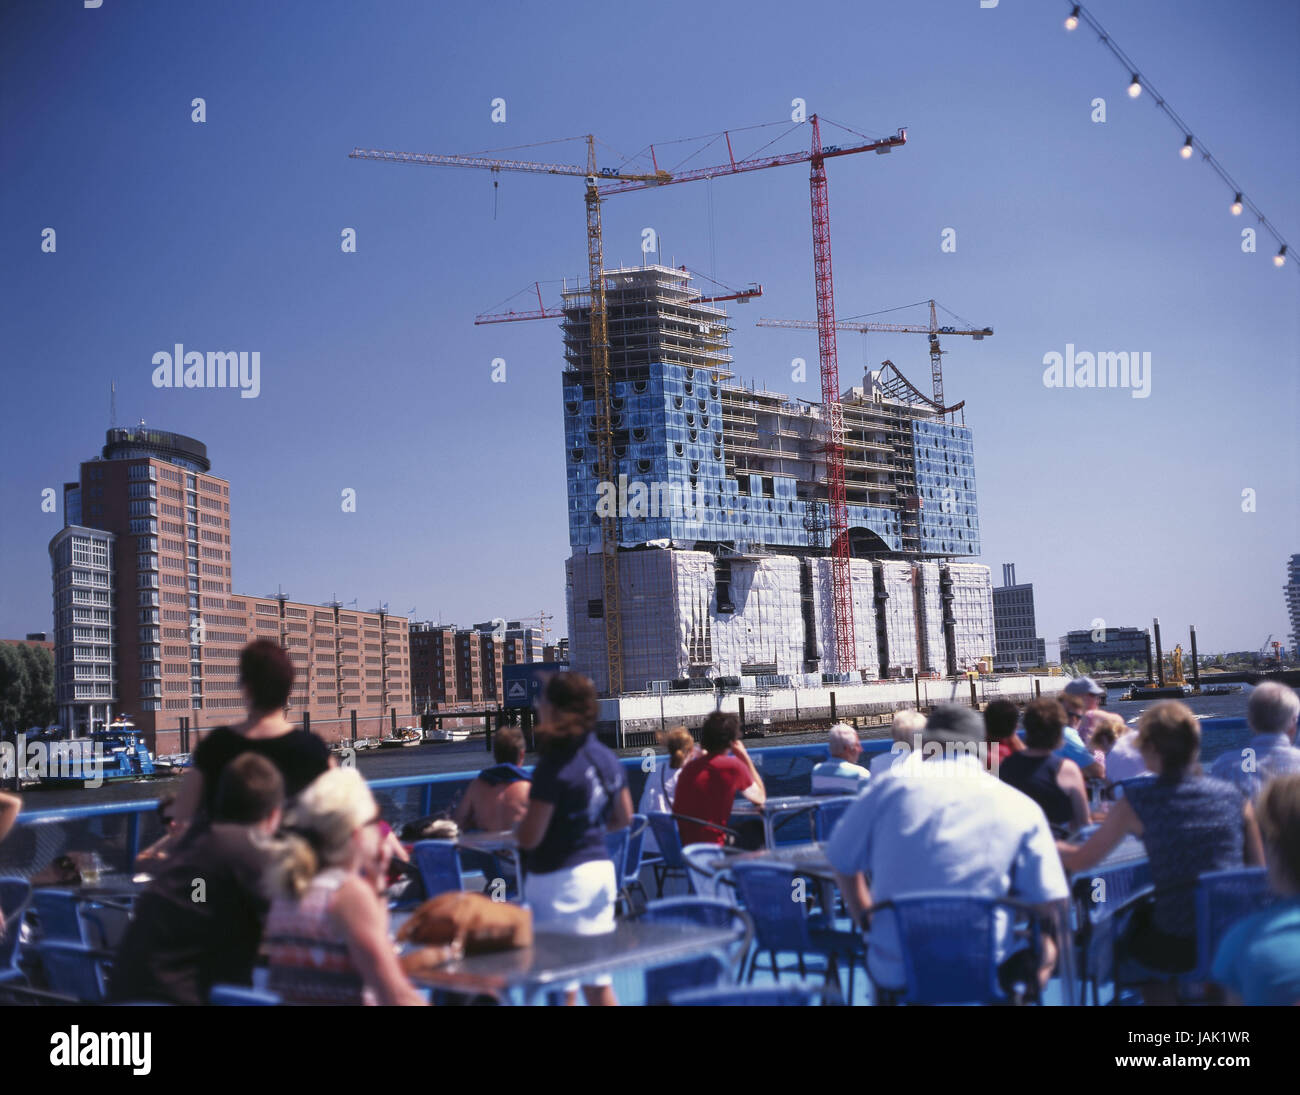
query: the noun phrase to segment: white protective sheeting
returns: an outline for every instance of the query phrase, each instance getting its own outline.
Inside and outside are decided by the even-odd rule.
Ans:
[[[946,563],[946,568],[952,584],[955,637],[956,668],[959,673],[973,666],[982,659],[992,659],[994,648],[994,632],[992,602],[992,579],[990,569],[979,564],[963,563]]]

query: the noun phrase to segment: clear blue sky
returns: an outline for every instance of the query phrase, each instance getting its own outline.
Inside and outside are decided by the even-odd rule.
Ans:
[[[1123,70],[1086,29],[1064,32],[1065,5],[1046,0],[817,4],[524,4],[157,2],[23,2],[0,15],[3,418],[0,517],[0,636],[51,628],[47,543],[63,516],[40,512],[40,489],[58,486],[101,446],[115,377],[119,424],[147,423],[204,439],[217,473],[231,480],[235,589],[318,601],[337,597],[458,623],[548,611],[563,629],[566,532],[558,328],[551,322],[474,328],[471,317],[534,280],[577,275],[585,261],[580,180],[502,174],[496,218],[489,174],[349,161],[353,146],[468,153],[591,132],[628,155],[651,143],[788,118],[792,100],[873,135],[909,127],[909,145],[892,156],[833,160],[830,191],[838,311],[843,317],[933,298],[998,333],[989,341],[948,340],[947,387],[974,429],[985,564],[1013,561],[1037,590],[1040,633],[1049,640],[1095,619],[1140,626],[1157,614],[1176,638],[1195,621],[1205,650],[1252,648],[1287,631],[1281,588],[1287,556],[1300,550],[1297,273],[1272,267],[1270,241],[1244,256],[1225,190],[1205,165],[1177,157],[1180,137],[1146,97],[1130,102]],[[1290,2],[1096,1],[1093,11],[1300,251],[1300,9]],[[614,198],[606,206],[606,261],[639,262],[642,227],[660,231],[666,256],[735,284],[762,281],[765,298],[734,313],[736,371],[798,396],[817,398],[817,380],[791,385],[790,358],[817,359],[814,334],[754,329],[756,317],[814,315],[806,165]],[[151,356],[179,342],[194,350],[260,350],[262,395],[154,389]],[[1153,355],[1152,395],[1043,387],[1043,355],[1071,344],[1084,350],[1145,350]],[[925,386],[928,361],[923,337],[842,335],[839,361],[845,387],[887,356]],[[580,145],[531,149],[520,156],[575,162]],[[358,253],[340,252],[342,228],[358,230]],[[1108,122],[1089,121],[1093,97],[1107,98]],[[940,253],[940,232],[957,229],[957,253]],[[507,100],[507,124],[491,124],[493,98]],[[490,382],[494,357],[506,358],[508,383]],[[40,252],[43,228],[57,229],[57,253]],[[206,99],[207,123],[190,122],[193,97]],[[341,512],[340,491],[357,490],[357,513]],[[1257,491],[1257,511],[1242,513],[1242,489]]]

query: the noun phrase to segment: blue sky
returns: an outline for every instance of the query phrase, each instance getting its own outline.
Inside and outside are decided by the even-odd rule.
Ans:
[[[129,3],[25,2],[0,15],[3,169],[0,341],[5,369],[0,496],[0,635],[50,628],[47,542],[63,521],[39,504],[101,446],[115,378],[119,424],[147,423],[204,439],[217,473],[231,480],[235,590],[351,601],[458,623],[550,612],[563,632],[566,532],[558,328],[551,322],[474,327],[472,317],[533,281],[575,276],[585,265],[581,180],[502,174],[495,200],[489,174],[350,161],[353,146],[469,153],[591,132],[625,155],[679,138],[789,118],[792,100],[873,136],[908,126],[909,144],[890,157],[850,156],[829,164],[838,314],[868,313],[932,297],[997,334],[990,340],[949,339],[945,385],[973,426],[985,564],[1012,561],[1037,590],[1040,633],[1049,640],[1092,621],[1141,626],[1157,615],[1174,639],[1195,621],[1203,650],[1255,648],[1287,631],[1281,588],[1286,557],[1300,549],[1298,275],[1271,265],[1271,239],[1244,255],[1228,192],[1203,163],[1178,158],[1181,137],[1148,100],[1126,97],[1127,75],[1087,29],[1063,31],[1068,6],[1045,0],[919,0],[913,3],[559,4]],[[1300,249],[1300,10],[1288,2],[1096,1],[1095,14],[1295,246]],[[666,259],[766,290],[763,300],[733,311],[736,372],[796,396],[817,398],[817,379],[791,384],[790,359],[816,360],[815,334],[754,329],[758,316],[814,316],[806,165],[613,198],[605,205],[606,262],[639,263],[642,228],[659,231]],[[262,394],[153,388],[151,356],[180,342],[191,350],[260,350]],[[1152,392],[1045,388],[1043,356],[1066,348],[1151,352]],[[842,384],[888,357],[924,386],[929,362],[923,337],[841,335]],[[523,158],[579,162],[579,143],[520,151]],[[356,228],[358,252],[342,254],[339,233]],[[57,229],[57,253],[40,252],[43,228]],[[506,124],[491,123],[491,100],[506,99]],[[357,513],[341,512],[342,489],[357,490]],[[1106,98],[1107,122],[1089,120],[1094,97]],[[957,230],[957,252],[940,252],[943,229]],[[206,123],[191,122],[193,97],[206,99]],[[496,357],[507,360],[506,384],[490,381]]]

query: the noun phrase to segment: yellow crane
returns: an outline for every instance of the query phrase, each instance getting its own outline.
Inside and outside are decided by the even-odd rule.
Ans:
[[[585,189],[593,382],[596,406],[597,474],[603,482],[617,482],[613,442],[608,338],[599,183],[624,181],[654,184],[668,181],[672,176],[666,171],[642,174],[597,168],[594,135],[586,135],[587,161],[585,166],[537,162],[484,156],[425,154],[355,148],[349,158],[413,165],[440,166],[584,177]],[[623,692],[622,621],[618,563],[619,523],[617,515],[602,515],[600,519],[604,626],[608,667],[608,691],[612,696]]]

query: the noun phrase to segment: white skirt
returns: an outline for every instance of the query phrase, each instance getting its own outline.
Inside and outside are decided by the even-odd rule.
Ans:
[[[613,861],[601,858],[552,872],[528,875],[526,879],[526,903],[532,907],[535,928],[542,931],[578,935],[597,935],[614,931],[617,884]]]

